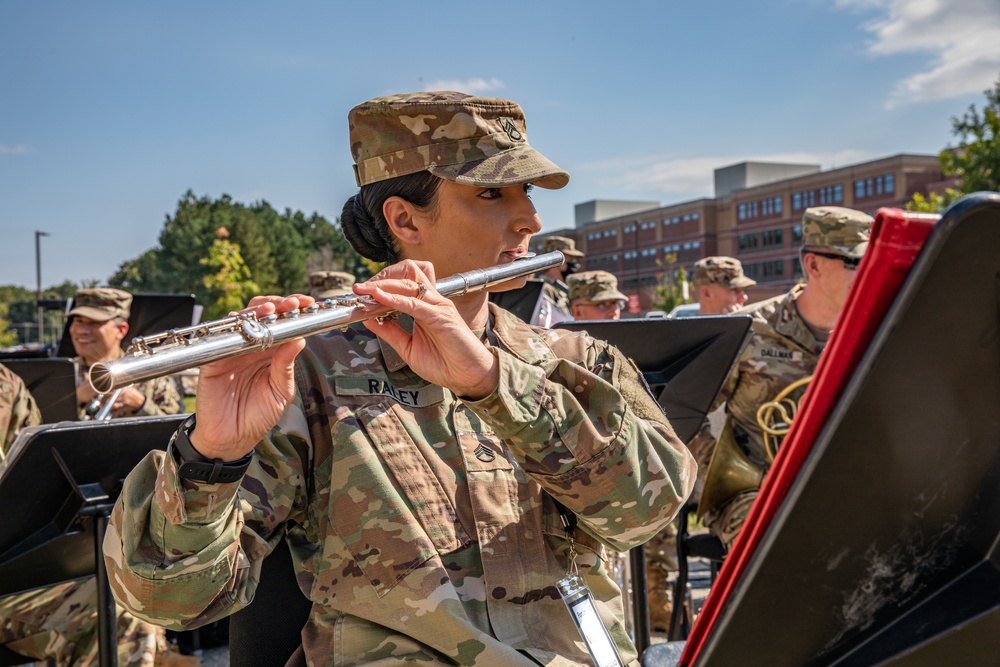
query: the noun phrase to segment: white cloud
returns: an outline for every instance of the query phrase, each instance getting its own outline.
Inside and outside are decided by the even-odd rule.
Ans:
[[[8,146],[0,143],[0,155],[22,155],[34,152],[34,148],[20,144],[12,146]]]
[[[878,12],[880,16],[866,23],[863,28],[875,38],[869,45],[869,52],[876,56],[924,52],[931,55],[926,68],[899,81],[886,103],[889,108],[902,104],[945,99],[989,89],[1000,74],[1000,3],[996,0],[835,0],[836,7]]]
[[[714,170],[743,162],[769,162],[803,164],[819,164],[823,170],[863,161],[874,156],[864,151],[849,149],[831,153],[786,153],[752,156],[722,156],[667,159],[650,158],[646,160],[631,158],[586,164],[583,168],[598,174],[616,174],[612,177],[604,180],[603,185],[627,191],[662,192],[668,201],[679,201],[693,198],[714,196]]]
[[[424,87],[424,91],[454,91],[472,94],[492,93],[504,88],[505,84],[500,80],[496,78],[485,79],[478,77],[465,80],[436,80],[426,83]]]

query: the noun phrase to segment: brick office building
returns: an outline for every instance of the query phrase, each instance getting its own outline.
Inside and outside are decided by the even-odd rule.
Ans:
[[[689,272],[696,260],[709,255],[731,255],[741,260],[748,275],[759,282],[750,292],[752,302],[785,292],[801,278],[798,255],[803,211],[811,206],[834,205],[858,209],[873,214],[881,207],[902,207],[916,193],[938,191],[945,180],[937,156],[902,154],[824,171],[817,165],[746,162],[715,170],[715,196],[661,207],[652,202],[611,202],[599,200],[576,205],[576,228],[537,236],[532,245],[538,248],[543,237],[552,234],[572,237],[585,253],[584,268],[606,270],[618,276],[620,290],[629,295],[638,295],[640,311],[649,310],[654,298],[654,288],[671,261],[675,270],[683,265]]]

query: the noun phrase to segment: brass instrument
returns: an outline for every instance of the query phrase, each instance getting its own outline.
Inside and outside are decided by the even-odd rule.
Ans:
[[[773,400],[763,404],[758,408],[756,417],[759,425],[762,430],[763,440],[769,463],[774,461],[779,446],[790,428],[798,408],[798,402],[802,396],[793,399],[791,396],[795,391],[808,385],[813,376],[809,375],[794,382],[777,394]]]
[[[395,317],[395,311],[368,298],[356,295],[345,295],[318,302],[306,308],[260,318],[252,313],[240,314],[190,327],[170,330],[157,335],[134,338],[124,356],[114,360],[96,363],[90,369],[89,380],[96,391],[103,394],[120,387],[174,373],[249,352],[266,350],[272,345],[337,329],[341,329],[360,321]],[[564,257],[559,250],[539,255],[529,254],[512,262],[456,274],[438,281],[435,286],[438,292],[448,298],[482,290],[494,285],[562,265]]]
[[[723,506],[739,493],[759,488],[767,469],[753,461],[736,442],[731,416],[726,422],[709,465],[697,511],[699,519],[711,509]],[[768,465],[772,464],[782,440],[788,432],[796,414],[801,396],[792,397],[795,392],[806,387],[812,379],[811,375],[793,382],[777,394],[774,399],[762,404],[757,410],[757,421],[761,429]]]
[[[710,510],[723,505],[739,493],[759,488],[763,480],[765,470],[753,461],[736,442],[731,417],[725,423],[710,462],[696,512],[697,518],[702,518]]]

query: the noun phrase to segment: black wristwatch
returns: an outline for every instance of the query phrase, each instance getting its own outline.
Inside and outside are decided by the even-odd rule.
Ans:
[[[198,452],[191,443],[190,436],[196,425],[195,415],[191,415],[179,427],[173,444],[178,466],[178,474],[181,478],[204,483],[226,483],[240,481],[248,468],[253,458],[253,451],[237,461],[226,462],[221,459],[209,459]]]

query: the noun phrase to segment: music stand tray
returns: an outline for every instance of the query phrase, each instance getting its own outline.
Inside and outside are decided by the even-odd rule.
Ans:
[[[77,417],[76,385],[77,363],[71,358],[35,358],[30,359],[12,359],[4,361],[4,365],[21,378],[37,403],[44,423],[53,423],[61,421],[75,421]]]
[[[79,546],[78,534],[88,532],[87,522],[74,515],[82,502],[60,465],[60,459],[79,486],[95,485],[113,502],[118,496],[123,479],[151,449],[164,447],[185,415],[114,419],[108,422],[65,422],[32,427],[21,432],[0,468],[0,507],[17,509],[0,513],[0,596],[80,578],[94,574],[94,552],[92,546],[85,538]],[[100,492],[94,487],[86,492]]]
[[[165,446],[185,415],[115,419],[109,422],[69,422],[31,427],[21,432],[0,467],[0,506],[12,510],[0,513],[0,597],[95,575],[98,581],[99,634],[101,665],[114,665],[116,661],[115,608],[108,583],[101,548],[108,517],[121,489],[124,478],[151,449]]]
[[[751,335],[751,318],[745,314],[672,319],[587,320],[558,323],[557,328],[588,332],[592,337],[607,341],[631,358],[642,373],[680,439],[686,443],[698,432],[718,393]]]

